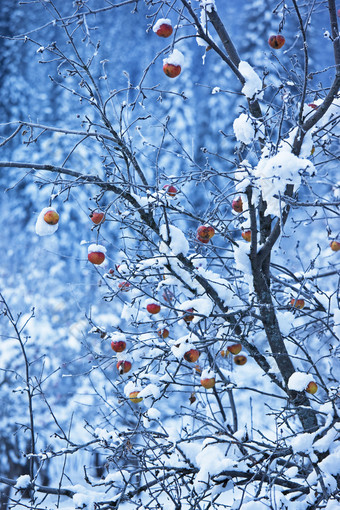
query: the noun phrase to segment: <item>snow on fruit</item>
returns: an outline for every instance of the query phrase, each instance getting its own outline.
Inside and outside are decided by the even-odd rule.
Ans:
[[[40,236],[51,235],[57,231],[59,223],[59,215],[55,209],[51,207],[45,207],[40,213],[37,219],[35,227],[36,234]]]
[[[95,244],[91,244],[88,248],[88,259],[91,263],[95,265],[99,265],[103,263],[105,259],[106,249],[104,246]]]
[[[215,376],[211,369],[206,369],[202,371],[200,382],[202,386],[206,389],[210,389],[214,387],[215,385]]]
[[[153,28],[154,33],[155,33],[160,37],[166,38],[170,36],[173,32],[172,24],[170,19],[161,18],[159,19],[158,19]]]
[[[285,37],[279,34],[277,35],[273,35],[269,37],[268,43],[270,47],[277,50],[278,49],[282,48],[285,43]]]
[[[174,49],[173,53],[168,57],[163,60],[163,70],[164,72],[168,77],[173,78],[177,77],[181,72],[184,61],[184,57],[182,53],[176,49]]]

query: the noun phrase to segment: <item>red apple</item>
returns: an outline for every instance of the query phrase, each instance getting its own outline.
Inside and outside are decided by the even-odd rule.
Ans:
[[[165,63],[163,66],[163,70],[166,75],[170,78],[174,78],[178,76],[181,72],[181,67],[180,65],[176,65],[169,63]]]
[[[88,260],[93,264],[98,265],[104,262],[105,258],[105,253],[99,251],[96,251],[88,253]]]
[[[188,323],[192,321],[194,318],[194,313],[193,315],[194,310],[195,309],[191,308],[185,311],[183,316],[183,320]]]
[[[232,208],[235,212],[239,213],[243,211],[243,203],[241,197],[237,197],[239,198],[233,200],[232,204]]]
[[[172,35],[173,29],[171,24],[171,20],[169,19],[159,18],[161,19],[158,19],[153,28],[153,31],[160,37],[166,38]]]
[[[123,281],[118,284],[119,291],[120,289],[123,292],[127,292],[129,291],[131,286],[130,282],[127,281]]]
[[[247,361],[247,357],[243,355],[235,355],[233,359],[235,363],[235,364],[240,365],[244,365]]]
[[[200,383],[204,388],[209,389],[213,388],[215,385],[215,378],[203,378],[205,379],[201,379]]]
[[[157,35],[164,38],[170,37],[173,31],[173,30],[171,25],[165,23],[161,24],[159,28],[156,32]]]
[[[282,48],[285,43],[285,37],[279,34],[278,35],[274,35],[270,36],[268,42],[269,46],[276,50]]]
[[[158,330],[158,335],[164,339],[165,339],[169,336],[169,332],[168,329],[165,328],[163,329]]]
[[[197,238],[200,238],[201,242],[203,240],[201,239],[206,239],[210,240],[215,234],[215,229],[211,226],[199,226],[197,230]]]
[[[330,247],[332,251],[339,251],[340,249],[340,242],[334,240],[330,243]]]
[[[158,314],[160,312],[161,306],[159,304],[155,303],[151,303],[146,306],[147,311],[151,314]]]
[[[131,362],[126,360],[120,360],[122,361],[118,361],[116,366],[120,374],[126,373],[130,371],[132,366]]]
[[[171,185],[167,185],[163,186],[163,189],[167,191],[167,194],[171,197],[175,197],[178,192],[177,188]]]
[[[204,244],[210,243],[209,242],[209,238],[201,238],[201,237],[197,235],[196,238],[196,240]]]
[[[227,347],[227,349],[231,354],[236,355],[240,353],[242,349],[242,345],[239,343],[235,343],[237,344],[233,344]]]
[[[184,354],[184,359],[189,362],[196,362],[198,359],[200,355],[200,352],[196,349],[191,349]]]
[[[100,212],[91,212],[90,217],[93,223],[97,225],[104,221],[104,213]]]
[[[129,393],[129,398],[132,403],[140,403],[143,399],[142,397],[138,397],[138,396],[140,392],[138,391],[133,391]]]
[[[119,353],[124,351],[126,347],[126,342],[123,340],[112,341],[111,343],[111,347],[115,352]]]
[[[249,230],[245,231],[244,230],[241,234],[242,237],[245,241],[250,242],[251,242],[251,231]]]
[[[299,309],[303,309],[305,305],[305,303],[304,299],[299,299],[295,300],[293,297],[290,301],[290,305],[295,308]]]
[[[313,381],[309,382],[305,390],[307,392],[311,394],[315,394],[317,392],[318,388],[317,384]]]
[[[53,209],[51,209],[44,214],[44,220],[47,224],[51,225],[55,225],[58,223],[59,219],[59,214]]]

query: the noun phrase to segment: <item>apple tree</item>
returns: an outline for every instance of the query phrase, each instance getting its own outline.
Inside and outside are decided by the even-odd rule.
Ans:
[[[340,56],[338,20],[334,0],[321,3],[265,3],[244,11],[269,32],[253,43],[243,18],[217,0],[74,1],[72,5],[57,0],[38,1],[42,23],[7,39],[17,47],[29,45],[38,66],[47,68],[53,86],[63,100],[42,121],[29,116],[5,124],[0,148],[15,147],[0,163],[1,171],[10,175],[12,196],[23,182],[36,190],[35,244],[62,252],[65,288],[76,284],[83,270],[89,285],[78,287],[74,321],[79,341],[70,354],[63,329],[54,360],[46,369],[48,345],[30,349],[31,338],[41,330],[38,317],[17,320],[4,290],[0,303],[4,343],[21,349],[21,366],[6,364],[0,384],[20,392],[21,426],[14,429],[18,438],[29,435],[21,472],[0,471],[0,483],[9,490],[7,507],[113,509],[336,509],[340,503],[339,378],[340,297],[339,292],[339,183],[335,180],[338,163]],[[50,377],[61,391],[61,403],[51,399]],[[42,280],[52,273],[35,262]],[[21,387],[16,386],[22,372]]]

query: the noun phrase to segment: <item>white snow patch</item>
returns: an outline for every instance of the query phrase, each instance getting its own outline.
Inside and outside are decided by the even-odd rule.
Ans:
[[[254,170],[254,174],[258,181],[263,194],[263,198],[267,203],[267,208],[266,213],[280,217],[280,195],[284,195],[286,186],[290,184],[294,186],[296,191],[301,183],[300,171],[307,171],[310,173],[314,170],[314,166],[309,160],[297,157],[289,151],[282,149],[274,156],[269,158],[266,152]]]
[[[311,453],[312,451],[313,442],[315,435],[316,434],[308,433],[297,434],[294,438],[291,439],[291,443],[290,443],[294,453],[304,452],[307,453]]]
[[[104,246],[96,244],[90,244],[88,248],[88,253],[96,252],[100,252],[105,254],[107,250],[106,249]]]
[[[184,56],[179,50],[175,49],[173,51],[167,58],[163,59],[163,65],[168,64],[179,66],[182,68],[184,64]]]
[[[16,489],[25,489],[30,485],[31,481],[30,477],[27,473],[27,475],[23,475],[18,477],[16,481],[16,483],[14,487]]]
[[[169,242],[169,233],[170,235],[170,251],[175,255],[181,254],[185,255],[189,252],[189,244],[183,232],[178,228],[172,225],[163,224],[160,228],[160,234],[164,240],[164,241]],[[170,254],[169,249],[165,242],[161,242],[159,247],[160,253]]]
[[[309,383],[314,380],[314,377],[310,374],[309,374],[302,372],[294,372],[290,377],[288,381],[288,388],[291,390],[300,391],[304,391]]]
[[[233,128],[236,139],[241,142],[247,145],[250,144],[255,137],[255,121],[253,121],[249,115],[242,113],[239,117],[234,120],[233,124]]]
[[[249,64],[249,63],[245,61],[241,61],[238,67],[239,70],[245,79],[245,83],[241,91],[247,98],[251,99],[255,99],[255,97],[260,100],[263,96],[262,87],[262,82],[257,74]]]
[[[37,235],[42,236],[50,235],[54,234],[57,230],[59,225],[59,222],[54,225],[51,225],[47,223],[44,219],[44,215],[49,211],[57,212],[55,208],[49,207],[45,207],[47,208],[42,209],[37,219],[35,227],[35,231]]]
[[[198,298],[191,300],[187,300],[180,305],[179,308],[184,311],[188,310],[192,308],[197,314],[202,315],[207,317],[211,314],[213,307],[213,303],[211,299],[207,298]],[[202,319],[203,317],[195,316],[192,322],[196,323]]]
[[[151,419],[158,420],[161,416],[161,414],[159,410],[155,408],[151,407],[152,408],[148,409],[147,414],[148,418]]]
[[[162,24],[166,24],[172,26],[171,20],[167,18],[161,18],[157,20],[157,21],[153,27],[153,31],[155,32],[159,29]]]

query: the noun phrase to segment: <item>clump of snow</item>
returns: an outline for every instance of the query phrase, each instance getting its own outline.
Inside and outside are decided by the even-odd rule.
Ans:
[[[156,399],[159,398],[160,394],[160,388],[156,385],[152,383],[151,383],[141,390],[139,396],[145,398],[151,396]]]
[[[288,388],[291,390],[300,391],[304,391],[309,383],[314,380],[313,375],[302,372],[294,372],[290,377],[288,381]]]
[[[88,252],[89,254],[93,252],[100,252],[106,254],[106,250],[107,251],[105,247],[101,245],[95,244],[90,244],[88,248]]]
[[[153,27],[153,31],[155,32],[159,29],[162,24],[166,24],[172,26],[171,20],[167,18],[161,18],[157,20],[157,21]]]
[[[151,407],[152,408],[148,409],[147,414],[148,418],[151,419],[158,420],[161,416],[161,414],[159,410],[155,408]]]
[[[125,470],[120,470],[122,471],[117,471],[110,473],[105,477],[104,481],[105,485],[116,482],[119,485],[126,483],[127,480],[129,480],[130,476],[129,472]]]
[[[261,80],[257,74],[249,64],[249,63],[245,61],[241,61],[238,67],[239,70],[245,79],[245,83],[241,91],[247,98],[252,99],[260,99],[263,97],[262,84]]]
[[[179,50],[175,49],[173,51],[167,58],[163,59],[163,65],[168,64],[179,66],[182,68],[184,64],[184,56]]]
[[[284,475],[288,478],[291,478],[289,479],[296,477],[296,476],[298,473],[298,467],[294,466],[290,468],[289,468],[284,471]]]
[[[103,441],[109,442],[113,440],[117,440],[118,438],[117,434],[113,431],[110,431],[110,432],[104,429],[97,427],[94,432],[94,435]]]
[[[233,128],[236,139],[241,142],[247,145],[261,136],[263,137],[264,133],[262,128],[262,124],[254,118],[249,115],[242,113],[239,117],[234,120],[233,124]],[[249,162],[245,161],[249,166]],[[244,163],[242,161],[241,165]]]
[[[51,225],[47,223],[44,219],[44,215],[49,211],[57,212],[55,208],[49,207],[45,207],[47,208],[43,208],[38,217],[36,222],[35,229],[36,234],[40,236],[52,235],[53,234],[57,231],[59,224],[59,223],[54,224],[56,225]]]
[[[206,379],[215,378],[215,374],[213,370],[209,367],[203,370],[201,374],[201,379]]]
[[[255,137],[255,126],[253,121],[249,115],[242,113],[239,117],[234,120],[233,124],[233,128],[236,139],[241,142],[247,145],[250,144]]]
[[[73,495],[73,500],[75,507],[75,509],[82,509],[93,510],[94,508],[94,496],[89,494],[90,493],[77,493]]]
[[[128,397],[131,392],[136,391],[141,391],[142,388],[132,381],[131,380],[127,382],[127,383],[124,387],[124,395]]]
[[[196,463],[200,469],[195,478],[194,485],[196,492],[200,493],[207,489],[209,485],[211,476],[216,475],[227,469],[243,469],[242,463],[226,457],[225,449],[221,445],[209,444],[205,444],[196,457]]]
[[[160,228],[160,233],[164,241],[169,242],[170,249],[173,254],[177,255],[181,253],[186,256],[189,250],[189,244],[183,232],[178,228],[172,225],[163,224]],[[159,249],[161,253],[170,254],[168,246],[163,242],[161,241]],[[170,235],[170,240],[169,237],[169,233]]]
[[[304,452],[307,453],[311,453],[312,451],[313,442],[315,435],[316,434],[308,433],[301,433],[303,434],[298,434],[293,438],[292,439],[290,443],[294,453]]]
[[[219,88],[221,87],[216,87],[218,86],[214,87],[212,90],[212,93],[213,95],[219,93],[221,89]]]
[[[30,486],[31,481],[30,477],[27,473],[27,475],[23,475],[19,476],[14,487],[16,489],[25,489]]]
[[[294,319],[294,315],[290,312],[283,312],[277,311],[277,317],[281,331],[284,336],[287,336],[292,328]]]
[[[300,172],[305,171],[312,173],[314,166],[309,160],[297,157],[283,147],[274,157],[268,157],[266,151],[254,171],[254,175],[258,180],[263,195],[263,199],[267,202],[267,208],[266,213],[280,217],[280,196],[284,195],[285,189],[287,185],[291,184],[297,189],[301,183],[301,179]]]
[[[202,315],[207,317],[211,314],[213,307],[213,303],[211,299],[207,298],[198,298],[191,300],[187,300],[180,305],[179,308],[184,311],[186,311],[192,308],[197,314]],[[196,323],[202,319],[203,317],[195,316],[192,322]]]

